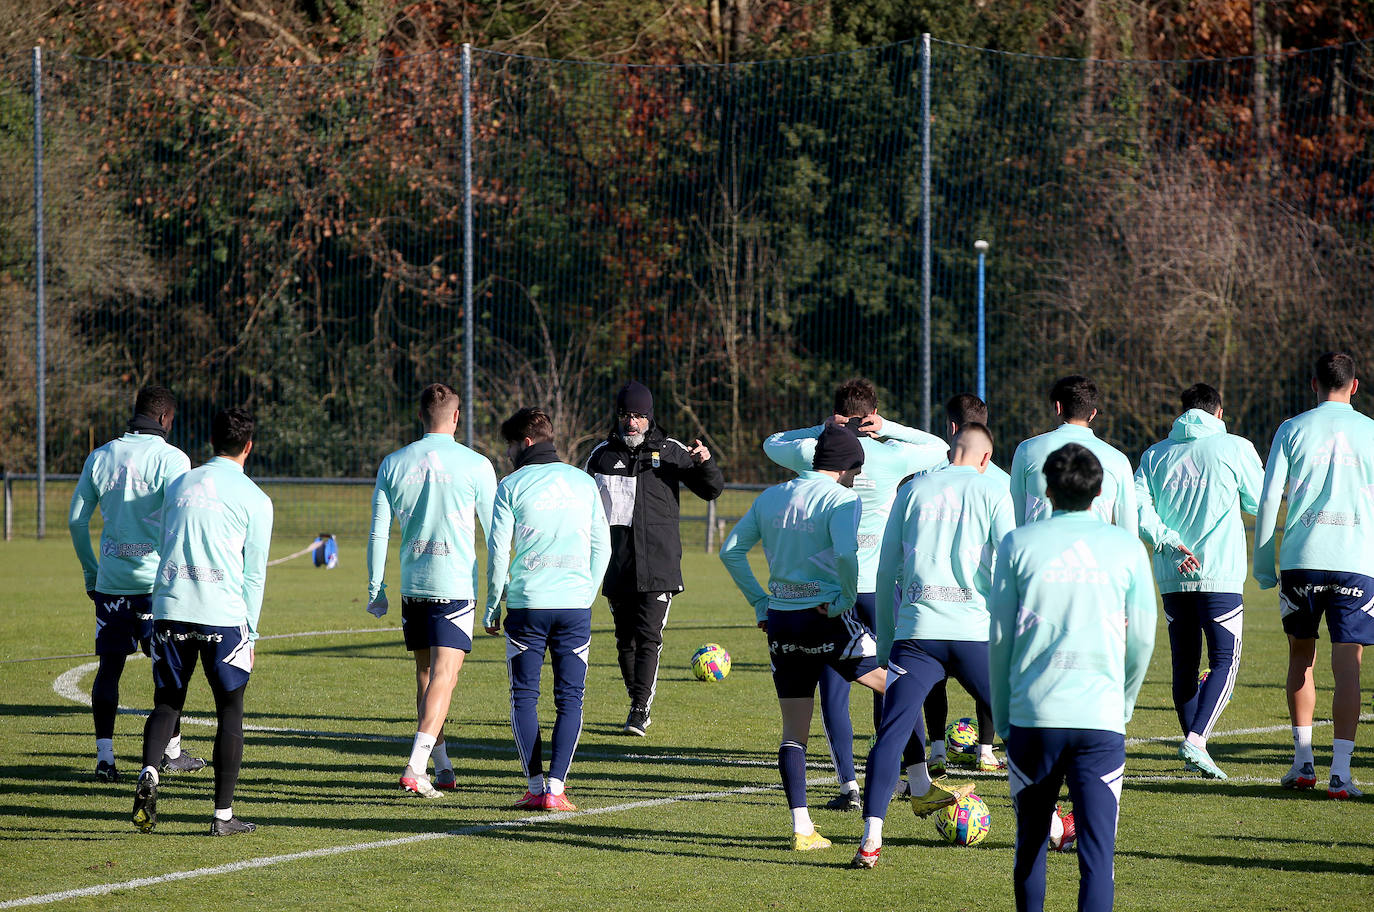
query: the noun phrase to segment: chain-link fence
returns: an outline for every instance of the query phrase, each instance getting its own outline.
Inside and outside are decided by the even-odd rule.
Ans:
[[[721,66],[634,67],[532,59],[473,50],[467,79],[461,51],[333,66],[282,68],[169,68],[53,55],[43,60],[47,471],[77,472],[88,450],[120,432],[138,386],[167,384],[183,399],[172,440],[198,459],[208,456],[208,417],[217,407],[242,403],[258,413],[261,434],[249,470],[261,476],[368,477],[384,454],[418,434],[414,400],[423,383],[440,379],[462,390],[471,370],[474,445],[496,456],[495,425],[518,405],[541,404],[553,412],[564,456],[579,458],[607,428],[614,388],[632,376],[653,388],[659,422],[675,436],[707,440],[732,482],[774,479],[758,444],[771,431],[820,421],[836,381],[860,373],[879,384],[882,410],[907,423],[939,425],[943,399],[974,387],[977,371],[973,241],[988,239],[987,394],[1004,464],[1018,440],[1054,424],[1045,395],[1055,376],[1087,372],[1104,391],[1098,432],[1134,454],[1166,432],[1181,389],[1201,379],[1221,387],[1232,427],[1265,448],[1277,422],[1309,405],[1306,378],[1314,355],[1339,346],[1367,365],[1374,326],[1370,204],[1374,199],[1374,56],[1364,43],[1268,58],[1175,62],[1106,62],[1010,55],[932,41],[793,60]],[[0,462],[15,472],[35,471],[37,430],[32,61],[9,58],[0,73],[0,150],[8,174],[0,193]],[[323,487],[313,501],[322,529],[357,507]]]

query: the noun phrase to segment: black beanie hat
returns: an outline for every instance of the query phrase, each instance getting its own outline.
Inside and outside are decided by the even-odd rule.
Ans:
[[[653,397],[648,388],[639,382],[631,380],[617,392],[615,403],[617,411],[623,411],[646,415],[653,418]]]
[[[856,434],[847,426],[833,425],[825,428],[818,438],[813,457],[813,470],[842,471],[861,467],[864,462],[864,451]]]

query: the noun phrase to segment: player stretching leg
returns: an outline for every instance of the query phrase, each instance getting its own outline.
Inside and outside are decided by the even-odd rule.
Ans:
[[[528,789],[515,804],[516,808],[567,811],[576,809],[565,793],[565,785],[582,726],[582,712],[591,634],[591,607],[610,558],[610,537],[599,489],[586,473],[557,459],[551,420],[543,410],[524,408],[512,415],[500,428],[515,470],[498,485],[489,538],[489,586],[483,625],[490,636],[501,633],[500,601],[506,599],[507,662],[511,689],[511,724]],[[544,652],[552,653],[555,717],[547,782],[544,776],[541,735],[537,712]]]
[[[850,610],[857,595],[859,500],[849,488],[864,460],[864,450],[851,430],[828,426],[816,441],[811,470],[762,492],[728,536],[720,556],[735,583],[753,607],[759,627],[767,631],[772,674],[783,722],[778,764],[793,823],[793,850],[804,851],[827,848],[832,844],[816,832],[807,807],[805,757],[816,689],[823,667],[834,667],[847,681],[856,681],[881,694],[885,676],[876,661],[874,638]],[[769,592],[762,590],[748,563],[748,552],[761,541],[769,563]]]
[[[232,407],[214,416],[211,435],[215,458],[181,476],[167,488],[162,516],[162,550],[152,605],[155,629],[152,656],[156,704],[144,727],[143,766],[136,788],[132,819],[139,831],[150,832],[156,824],[159,783],[157,763],[182,711],[190,681],[198,662],[202,666],[215,702],[217,720],[213,761],[215,786],[214,811],[209,830],[211,837],[252,833],[257,826],[233,816],[233,800],[242,762],[244,694],[253,666],[273,519],[273,503],[244,473],[244,465],[253,448],[255,422],[248,412]]]
[[[474,541],[477,517],[489,531],[496,481],[491,461],[454,440],[461,412],[458,394],[443,383],[427,385],[420,395],[419,417],[427,433],[419,440],[388,455],[379,466],[372,504],[372,525],[368,548],[368,611],[380,619],[389,609],[384,578],[388,537],[393,514],[401,527],[401,580],[403,640],[415,658],[417,693],[417,732],[407,764],[400,777],[400,787],[428,798],[440,797],[439,789],[453,789],[456,781],[442,735],[457,677],[471,646],[478,573]],[[437,769],[434,784],[425,775],[431,757]]]
[[[1359,798],[1364,793],[1354,785],[1351,763],[1360,708],[1360,672],[1363,646],[1374,643],[1374,618],[1369,613],[1374,597],[1374,517],[1374,420],[1355,412],[1350,402],[1359,385],[1353,360],[1345,353],[1327,353],[1318,359],[1311,384],[1319,405],[1283,423],[1274,436],[1264,477],[1255,533],[1254,576],[1264,590],[1281,583],[1280,608],[1289,643],[1287,693],[1295,747],[1293,766],[1280,782],[1286,788],[1312,788],[1317,782],[1310,734],[1316,697],[1312,670],[1321,620],[1324,616],[1332,644],[1334,739],[1328,796],[1335,799]],[[1286,484],[1288,503],[1287,518],[1278,559],[1281,575],[1275,576],[1274,531]]]
[[[1246,538],[1240,511],[1256,512],[1264,469],[1250,441],[1225,432],[1220,394],[1214,387],[1199,383],[1182,392],[1182,412],[1167,438],[1144,451],[1135,476],[1140,512],[1140,534],[1156,545],[1152,567],[1162,595],[1171,646],[1173,700],[1184,739],[1178,750],[1187,767],[1213,779],[1228,778],[1207,751],[1207,741],[1236,684],[1241,652],[1244,609],[1241,598],[1246,574]],[[1192,554],[1180,564],[1175,553],[1163,547],[1175,534]],[[1207,645],[1208,677],[1199,688],[1198,667],[1203,639]]]
[[[175,416],[176,400],[170,391],[162,387],[146,387],[139,392],[127,433],[97,449],[87,458],[70,504],[68,527],[83,572],[86,592],[95,604],[97,670],[91,692],[97,755],[95,777],[98,781],[118,782],[113,739],[119,700],[119,684],[128,656],[140,648],[149,655],[153,626],[151,599],[158,562],[162,510],[167,486],[191,468],[187,454],[165,442]],[[205,767],[204,760],[181,753],[179,721],[159,765],[163,772],[191,772]],[[89,522],[98,505],[103,521],[99,562],[90,544]]]
[[[774,462],[799,474],[810,469],[818,437],[826,425],[846,425],[858,435],[864,452],[864,465],[852,484],[863,508],[858,534],[859,578],[855,612],[866,627],[874,630],[875,582],[878,554],[889,511],[902,479],[927,472],[944,464],[948,447],[942,440],[925,432],[906,427],[878,414],[876,388],[866,379],[852,379],[835,388],[832,414],[823,425],[773,434],[763,442],[764,453]],[[822,721],[841,792],[826,805],[832,810],[856,810],[861,805],[853,757],[853,727],[849,709],[850,683],[828,667],[821,672],[820,688]],[[882,716],[882,697],[873,695],[875,732]]]
[[[1054,511],[1048,519],[1015,529],[1000,545],[989,606],[990,618],[989,668],[995,726],[1007,744],[1010,789],[1017,820],[1014,867],[1015,906],[1018,912],[1038,912],[1044,907],[1047,842],[1056,800],[1066,779],[1074,807],[1080,870],[1078,909],[1106,912],[1114,900],[1113,865],[1119,804],[1125,764],[1125,732],[1154,647],[1156,609],[1148,556],[1135,534],[1105,523],[1091,508],[1104,483],[1101,464],[1087,447],[1069,443],[1045,459],[1046,492]]]
[[[988,702],[987,598],[998,543],[1014,528],[1009,492],[995,480],[985,477],[994,442],[983,424],[967,423],[954,439],[950,466],[907,484],[898,492],[884,536],[877,574],[878,591],[899,593],[895,612],[883,611],[878,618],[878,657],[889,667],[883,719],[868,758],[865,775],[863,837],[851,865],[858,868],[873,868],[878,861],[887,806],[899,776],[898,757],[920,725],[920,710],[933,684],[952,675],[981,702]],[[952,789],[930,779],[923,753],[907,768],[913,811],[921,818],[973,791],[972,783]]]

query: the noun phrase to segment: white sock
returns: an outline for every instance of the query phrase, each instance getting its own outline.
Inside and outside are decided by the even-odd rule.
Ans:
[[[216,808],[214,812],[215,819],[222,821],[227,821],[233,818],[232,806],[228,808]]]
[[[926,762],[907,766],[907,774],[911,789],[911,795],[919,797],[929,793],[932,783]]]
[[[549,793],[555,796],[562,795],[565,791],[565,782],[559,778],[549,777],[547,781],[547,788]]]
[[[532,794],[536,795],[543,794],[546,789],[543,774],[528,777],[527,784],[528,791]]]
[[[141,772],[140,777],[141,779],[143,774],[151,773],[152,780],[155,785],[159,784],[159,776],[157,768],[153,766],[145,766]]]
[[[943,757],[947,756],[946,743],[943,739],[939,740],[930,741],[928,753],[932,757]]]
[[[1204,737],[1194,732],[1189,732],[1186,737],[1186,741],[1201,749],[1206,751],[1207,739]]]
[[[884,818],[880,817],[866,817],[864,820],[864,827],[862,839],[862,843],[867,843],[872,842],[875,848],[882,846],[882,833]]]
[[[115,758],[112,738],[96,738],[97,758],[98,763],[102,763],[114,764]]]
[[[1330,770],[1331,775],[1340,777],[1344,781],[1349,782],[1352,778],[1350,768],[1355,742],[1351,740],[1336,738],[1333,741],[1333,757]]]
[[[858,791],[858,784],[856,780],[851,779],[841,784],[841,792],[848,793],[852,791]]]
[[[181,752],[181,738],[179,734],[170,739],[164,751],[164,756],[170,759],[174,759],[180,756]]]
[[[452,770],[452,765],[446,750],[446,743],[443,739],[439,739],[435,743],[430,752],[430,756],[433,761],[436,774],[441,771],[446,770]]]
[[[435,737],[417,731],[408,763],[410,769],[417,776],[422,777],[426,776],[428,758],[436,742]]]
[[[1294,766],[1298,767],[1305,763],[1314,763],[1314,757],[1312,743],[1312,725],[1305,726],[1293,726],[1292,729],[1295,748],[1294,759]]]
[[[791,811],[794,833],[806,835],[814,832],[815,828],[809,814],[809,808],[804,806],[799,808],[792,808]]]
[[[992,744],[984,744],[980,746],[980,759],[987,761],[995,761],[995,757]]]

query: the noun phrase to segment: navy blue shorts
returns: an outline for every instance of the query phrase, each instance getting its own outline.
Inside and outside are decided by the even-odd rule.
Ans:
[[[1369,645],[1374,644],[1374,577],[1348,572],[1298,569],[1281,571],[1280,606],[1284,632],[1297,639],[1318,639],[1320,620],[1325,617],[1331,642]]]
[[[202,663],[207,678],[213,686],[225,692],[233,692],[247,684],[252,666],[252,651],[246,626],[217,626],[178,621],[159,620],[154,623],[152,646],[153,677],[156,688],[186,691],[198,661]]]
[[[151,610],[151,595],[113,595],[97,592],[94,596],[96,620],[95,651],[97,655],[129,655],[141,649],[146,654],[150,654],[150,642],[153,635],[153,616]]]
[[[767,614],[767,630],[772,674],[778,698],[813,698],[824,667],[831,667],[847,681],[853,681],[879,667],[876,658],[876,642],[870,630],[861,622],[853,610],[832,618],[811,609],[781,611],[770,609]]]
[[[410,651],[440,647],[456,648],[466,653],[471,652],[476,600],[451,600],[402,597],[402,622],[405,647]]]

